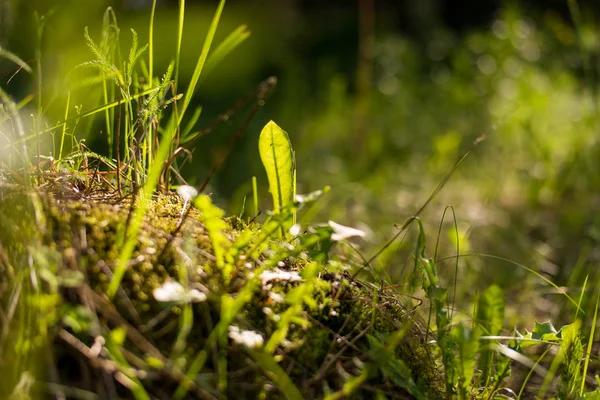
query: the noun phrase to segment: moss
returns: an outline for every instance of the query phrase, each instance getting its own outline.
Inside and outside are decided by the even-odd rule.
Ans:
[[[178,384],[177,374],[172,373],[181,363],[190,362],[204,347],[210,334],[220,319],[223,294],[235,299],[251,277],[256,263],[266,262],[266,253],[249,268],[244,249],[252,246],[259,235],[260,225],[249,226],[240,218],[229,218],[226,234],[232,244],[230,256],[236,263],[231,284],[227,285],[213,261],[213,249],[198,212],[192,208],[182,228],[178,230],[183,204],[177,196],[157,196],[145,217],[135,250],[115,299],[110,302],[104,294],[108,287],[132,206],[130,201],[82,198],[53,191],[26,195],[29,201],[15,207],[28,207],[43,216],[44,226],[39,229],[39,246],[55,251],[58,256],[52,271],[58,276],[68,270],[80,271],[84,278],[69,288],[62,286],[61,322],[52,333],[67,332],[88,347],[93,346],[95,336],[105,336],[114,328],[128,324],[127,339],[123,346],[129,363],[145,373],[142,380],[146,390],[158,397],[168,397]],[[396,296],[385,292],[374,295],[374,288],[353,280],[346,272],[330,273],[323,267],[323,273],[313,281],[311,297],[316,305],[312,308],[304,306],[303,318],[309,323],[291,325],[285,341],[275,353],[280,365],[307,398],[318,398],[328,391],[340,390],[349,376],[360,374],[360,365],[368,364],[376,366],[366,385],[355,393],[356,398],[373,397],[376,390],[392,398],[407,398],[407,392],[390,382],[380,370],[369,337],[386,341],[386,336],[405,328],[407,333],[395,350],[396,355],[410,370],[414,381],[419,383],[424,398],[442,397],[443,387],[437,359],[424,341],[426,329],[420,320],[405,309]],[[265,397],[278,399],[281,395],[243,346],[221,341],[210,353],[193,390],[198,396],[218,395],[224,379],[217,373],[224,360],[228,361],[225,396],[244,398]],[[275,315],[281,315],[290,305],[280,300],[299,284],[291,282],[274,282],[267,288],[259,286],[234,323],[242,328],[256,330],[267,340],[278,327]],[[153,291],[169,279],[180,280],[183,275],[190,286],[208,293],[207,301],[188,306],[160,303],[154,299]],[[53,350],[58,363],[64,363],[64,357],[74,357],[92,376],[106,370],[96,362],[72,349],[73,344],[56,338]],[[100,394],[97,382],[82,382],[62,375],[60,382]],[[163,356],[170,368],[154,370],[144,361],[153,352]],[[285,263],[287,269],[302,269],[309,260],[291,257]],[[234,241],[244,232],[251,232],[247,243]],[[128,391],[117,384],[119,396],[131,397]],[[187,310],[191,310],[192,325],[184,323]],[[15,214],[14,222],[21,221]]]

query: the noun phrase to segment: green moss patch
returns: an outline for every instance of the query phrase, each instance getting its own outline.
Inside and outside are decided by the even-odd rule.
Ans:
[[[105,294],[119,255],[131,211],[131,200],[104,198],[95,199],[55,189],[34,192],[4,188],[1,193],[2,232],[0,297],[5,310],[17,284],[29,294],[19,298],[10,336],[39,341],[10,352],[4,341],[0,372],[7,370],[6,358],[9,354],[27,365],[44,358],[35,387],[41,393],[95,394],[102,397],[203,398],[284,398],[298,392],[306,398],[336,397],[371,398],[380,395],[390,398],[438,398],[443,396],[443,380],[434,351],[427,343],[427,328],[423,322],[404,306],[396,294],[356,280],[336,264],[323,261],[317,264],[308,255],[320,245],[316,239],[310,248],[293,241],[283,241],[264,234],[267,227],[226,218],[224,258],[231,270],[226,277],[215,261],[215,252],[201,213],[192,208],[183,219],[183,201],[177,196],[161,195],[152,200],[118,292],[112,300]],[[183,293],[178,300],[165,301],[161,296],[169,295],[169,284]],[[18,316],[26,316],[35,327],[24,333]],[[15,372],[11,379],[17,383],[23,377]],[[194,363],[202,367],[195,373]]]

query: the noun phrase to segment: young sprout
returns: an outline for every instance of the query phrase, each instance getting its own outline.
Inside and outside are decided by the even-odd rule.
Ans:
[[[183,219],[186,208],[188,205],[189,201],[193,199],[199,195],[197,189],[192,186],[188,185],[182,185],[177,188],[176,192],[179,196],[184,199],[184,204],[181,213],[180,224]]]

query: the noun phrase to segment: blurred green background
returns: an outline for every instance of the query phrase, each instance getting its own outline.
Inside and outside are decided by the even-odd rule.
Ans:
[[[460,303],[468,304],[477,293],[494,282],[503,287],[513,308],[510,323],[518,323],[522,317],[559,318],[566,301],[551,286],[518,266],[476,254],[497,255],[534,269],[576,297],[587,275],[592,288],[600,283],[599,263],[600,255],[600,177],[598,76],[600,71],[600,3],[593,1],[473,1],[430,0],[424,1],[362,0],[228,0],[216,42],[243,23],[253,35],[203,80],[193,102],[204,107],[197,128],[203,127],[257,87],[266,78],[275,74],[279,83],[211,183],[210,191],[220,205],[239,215],[245,196],[251,196],[251,176],[258,176],[263,210],[270,204],[257,147],[258,132],[270,118],[289,132],[296,153],[300,194],[331,186],[315,221],[331,220],[366,230],[371,234],[358,246],[367,258],[421,205],[476,138],[486,135],[422,215],[433,249],[445,206],[454,206],[461,253],[473,255],[460,258],[456,287]],[[48,16],[42,41],[43,93],[49,104],[45,115],[49,122],[62,119],[68,74],[74,66],[92,58],[83,38],[84,26],[97,40],[106,6],[115,8],[125,52],[131,41],[130,28],[136,29],[142,44],[147,42],[151,1],[0,0],[0,44],[26,60],[36,59],[37,28],[34,12]],[[192,183],[200,183],[225,150],[232,134],[244,121],[250,104],[197,143],[192,162],[184,167],[182,175]],[[181,70],[182,82],[190,77],[217,1],[187,1]],[[163,1],[158,4],[156,19],[155,68],[161,76],[176,51],[177,1]],[[393,282],[407,284],[411,271],[412,234],[391,246],[375,263],[389,274]],[[35,91],[35,80],[25,74],[3,73],[0,84],[17,100]],[[448,213],[442,225],[439,258],[455,255],[455,223]],[[99,92],[88,88],[73,92],[71,102],[85,110],[101,105]],[[100,118],[91,121],[86,144],[96,152],[107,152]],[[447,262],[442,269],[450,285],[455,283],[453,262]],[[6,60],[1,60],[0,73],[13,67]]]

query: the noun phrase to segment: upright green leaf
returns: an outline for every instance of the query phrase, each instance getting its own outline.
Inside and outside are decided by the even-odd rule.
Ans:
[[[294,194],[294,159],[292,147],[287,133],[271,120],[263,129],[260,135],[259,142],[259,151],[262,162],[266,170],[271,194],[272,194],[275,213],[280,213],[282,209],[292,202]]]
[[[561,335],[561,341],[559,353],[557,356],[561,362],[561,372],[557,387],[558,391],[558,398],[575,398],[574,394],[580,387],[584,378],[581,371],[582,363],[584,356],[584,350],[580,335],[581,321],[577,320],[572,324],[563,326],[560,331]]]
[[[500,287],[496,285],[492,285],[483,293],[478,302],[476,319],[484,334],[491,336],[499,335],[504,323],[504,298],[503,293]],[[490,349],[484,349],[479,358],[478,367],[482,372],[482,380],[487,385],[492,374],[494,350]]]
[[[460,323],[451,329],[450,334],[456,347],[459,362],[454,365],[458,376],[458,389],[460,400],[469,398],[469,393],[474,373],[476,356],[479,348],[479,338],[481,331],[477,326],[472,329],[467,328],[464,324]]]

